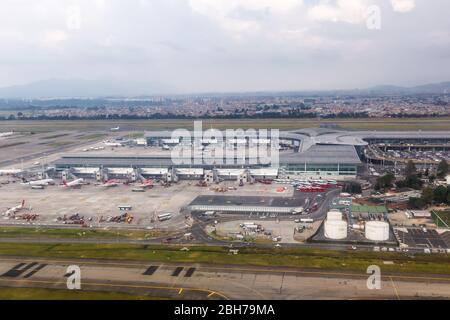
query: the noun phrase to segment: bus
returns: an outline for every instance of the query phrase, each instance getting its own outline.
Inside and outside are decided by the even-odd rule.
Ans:
[[[160,221],[164,221],[168,220],[172,218],[172,214],[170,213],[166,213],[158,215],[158,220]]]

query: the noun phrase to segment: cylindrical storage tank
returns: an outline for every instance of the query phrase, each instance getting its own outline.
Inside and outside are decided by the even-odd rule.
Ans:
[[[342,213],[339,211],[329,211],[327,214],[327,219],[328,221],[335,220],[342,220]]]
[[[379,221],[368,221],[370,222],[366,222],[365,229],[365,236],[368,240],[377,241],[387,241],[389,238],[389,225],[387,222]]]
[[[324,229],[324,234],[326,238],[335,240],[339,240],[347,238],[347,222],[342,220],[326,220],[325,223]]]

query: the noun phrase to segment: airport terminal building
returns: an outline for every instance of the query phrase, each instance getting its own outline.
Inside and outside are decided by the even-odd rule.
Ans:
[[[249,174],[258,179],[289,178],[299,177],[317,179],[347,179],[356,177],[358,166],[362,164],[353,146],[317,146],[307,152],[280,156],[280,163],[276,168],[259,164],[241,164],[235,163],[211,164],[206,161],[202,164],[192,164],[188,166],[175,163],[170,156],[138,156],[134,157],[113,155],[107,156],[94,156],[72,155],[64,156],[55,162],[56,171],[61,171],[69,169],[77,173],[93,174],[101,169],[126,174],[137,169],[142,176],[164,176],[170,173],[181,178],[200,178],[208,171],[215,171],[220,176],[228,177]]]
[[[189,144],[191,141],[181,141],[170,136],[170,132],[152,132],[146,134],[147,146],[144,150],[137,150],[135,155],[123,154],[116,148],[114,153],[106,154],[77,154],[64,156],[54,163],[57,171],[69,171],[75,175],[94,175],[102,177],[106,174],[110,176],[130,176],[133,180],[140,176],[145,177],[159,178],[171,181],[182,179],[196,179],[225,180],[250,181],[254,179],[295,178],[318,179],[331,179],[342,180],[355,178],[361,162],[354,145],[348,144],[317,144],[309,143],[300,135],[289,133],[281,133],[277,145],[277,163],[268,163],[253,158],[246,152],[243,158],[237,156],[233,159],[210,159],[205,152],[200,160],[174,158],[171,153],[171,149],[181,144]],[[225,142],[227,148],[234,150],[250,148],[251,143],[269,145],[271,139],[236,137]],[[201,141],[202,149],[218,142],[210,138]]]
[[[163,131],[147,132],[143,140],[147,142],[147,146],[137,145],[133,147],[122,147],[128,151],[124,153],[119,147],[111,151],[66,155],[54,163],[57,172],[69,171],[75,175],[117,176],[115,177],[128,176],[133,180],[140,177],[150,177],[173,181],[186,179],[199,180],[239,180],[287,178],[323,179],[344,180],[357,178],[358,168],[362,166],[361,157],[363,151],[370,143],[389,142],[418,141],[422,143],[433,142],[446,143],[450,142],[450,132],[409,133],[356,131],[352,132],[323,128],[314,128],[287,132],[280,132],[277,138],[278,158],[277,165],[265,164],[247,155],[221,161],[209,158],[202,152],[201,161],[173,158],[171,150],[182,145],[197,148],[202,151],[221,143],[225,149],[237,150],[248,149],[252,145],[274,145],[270,138],[258,136],[247,137],[237,136],[221,142],[210,136],[194,146],[193,140],[174,137],[171,131]]]

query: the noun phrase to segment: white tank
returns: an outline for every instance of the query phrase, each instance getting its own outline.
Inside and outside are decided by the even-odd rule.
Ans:
[[[342,213],[339,211],[329,211],[327,214],[327,219],[328,221],[337,220],[342,220]]]
[[[389,225],[387,222],[379,221],[370,221],[365,223],[365,236],[368,240],[377,241],[385,241],[389,239]]]
[[[325,228],[324,233],[326,238],[335,240],[339,240],[347,238],[347,222],[342,220],[326,220],[325,223],[324,230]]]

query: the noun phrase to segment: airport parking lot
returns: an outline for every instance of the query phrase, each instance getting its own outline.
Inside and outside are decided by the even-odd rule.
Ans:
[[[401,242],[411,247],[421,248],[428,249],[447,249],[448,245],[445,240],[436,230],[432,230],[413,228],[408,228],[403,230],[397,230],[398,236]]]
[[[397,150],[387,150],[386,154],[388,157],[404,159],[414,159],[424,161],[432,161],[439,162],[443,160],[450,160],[450,151],[425,151],[413,150],[409,151]]]
[[[258,219],[249,219],[247,220],[238,220],[219,223],[216,227],[216,232],[218,236],[225,237],[235,237],[236,234],[241,234],[248,238],[271,241],[275,238],[278,238],[276,242],[285,243],[297,243],[294,239],[294,230],[297,225],[294,221],[262,221]],[[251,222],[250,221],[262,227],[264,231],[259,232],[247,231],[242,227],[242,224]]]

